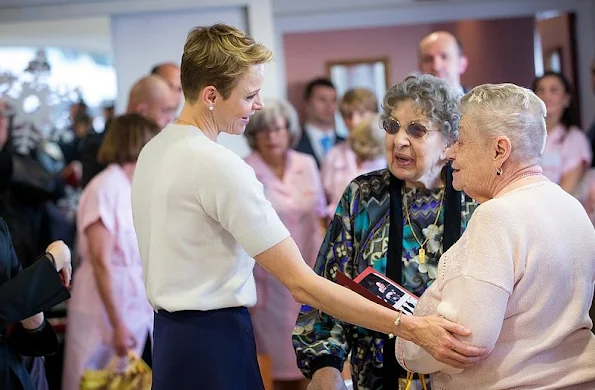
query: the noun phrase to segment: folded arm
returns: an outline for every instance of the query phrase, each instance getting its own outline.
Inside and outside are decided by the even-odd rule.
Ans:
[[[441,302],[438,307],[437,314],[442,316],[449,320],[465,326],[471,330],[472,335],[468,337],[457,337],[462,341],[474,346],[486,347],[490,352],[494,347],[495,343],[499,336],[504,318],[509,294],[501,288],[493,284],[468,277],[462,277],[451,280],[444,287]],[[440,371],[450,374],[460,373],[462,369],[456,369],[444,363],[438,361],[423,348],[409,341],[398,339],[397,344],[397,356],[401,363],[410,371],[427,374]]]
[[[490,351],[493,349],[502,327],[510,295],[514,289],[515,279],[515,261],[524,258],[516,243],[518,234],[508,221],[513,220],[512,214],[514,210],[494,202],[479,206],[470,221],[468,228],[458,242],[444,254],[440,264],[446,269],[431,288],[441,288],[437,310],[437,314],[470,329],[472,335],[463,337],[457,336],[459,340],[470,345],[485,347]],[[401,364],[410,370],[422,373],[441,371],[451,374],[458,373],[444,364],[439,364],[420,348],[402,340],[398,340],[396,347],[397,357],[401,359]],[[451,348],[460,353],[459,346],[452,344]],[[424,298],[429,299],[424,295],[418,306],[423,303]],[[522,269],[522,264],[517,265]]]
[[[0,329],[25,319],[50,308],[70,297],[68,290],[63,286],[59,275],[48,258],[44,257],[37,261],[30,267],[22,271],[15,277],[0,286]]]

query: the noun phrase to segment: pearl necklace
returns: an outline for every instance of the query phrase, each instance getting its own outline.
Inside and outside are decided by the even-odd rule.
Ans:
[[[529,173],[523,174],[515,178],[507,184],[507,187],[511,185],[513,183],[526,177],[541,175],[543,173],[539,172],[531,172]]]

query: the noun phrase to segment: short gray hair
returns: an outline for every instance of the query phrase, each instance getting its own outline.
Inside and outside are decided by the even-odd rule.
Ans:
[[[460,119],[459,110],[459,104],[462,94],[445,81],[429,74],[420,74],[416,73],[409,76],[389,89],[386,94],[383,101],[381,118],[382,122],[391,117],[392,112],[399,103],[411,101],[420,109],[427,118],[439,127],[443,136],[451,142],[455,142],[458,138],[458,124]]]
[[[272,100],[266,100],[265,107],[261,110],[256,112],[251,118],[245,130],[244,134],[247,139],[249,145],[252,150],[256,150],[256,134],[267,129],[274,124],[275,120],[279,117],[283,118],[286,122],[288,131],[290,136],[290,147],[294,146],[298,142],[301,131],[297,113],[293,106],[287,102],[282,100]]]
[[[510,139],[512,146],[511,156],[519,161],[526,159],[539,159],[543,155],[547,135],[545,119],[546,113],[546,107],[543,101],[531,90],[509,83],[503,84],[486,84],[476,87],[464,96],[461,103],[462,114],[471,116],[475,128],[485,133],[489,137],[505,136]]]

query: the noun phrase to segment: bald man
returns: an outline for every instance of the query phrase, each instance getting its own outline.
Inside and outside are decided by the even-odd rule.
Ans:
[[[177,107],[177,100],[166,81],[161,77],[154,75],[150,75],[142,78],[135,83],[130,91],[126,113],[138,113],[152,120],[162,128],[163,128],[169,123],[173,121]]]
[[[177,101],[168,84],[161,76],[151,75],[142,78],[133,85],[130,91],[126,113],[137,113],[144,116],[158,124],[160,128],[163,128],[169,123],[173,121],[177,107]],[[97,155],[105,132],[100,134],[90,134],[85,139],[82,148],[82,175],[81,183],[84,188],[94,176],[103,170],[104,166],[97,161]]]
[[[173,63],[163,63],[157,65],[152,69],[151,74],[159,76],[163,78],[168,84],[171,90],[175,97],[178,107],[181,103],[183,94],[182,91],[180,70],[179,66]]]
[[[466,71],[468,64],[468,59],[464,54],[460,41],[451,33],[444,31],[439,31],[426,35],[420,42],[418,48],[418,67],[421,72],[431,74],[448,82],[454,87],[464,91],[461,81],[461,77]]]

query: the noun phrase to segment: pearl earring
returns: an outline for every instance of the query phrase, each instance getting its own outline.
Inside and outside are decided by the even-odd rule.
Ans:
[[[209,106],[209,110],[212,111],[214,110],[214,106]]]

